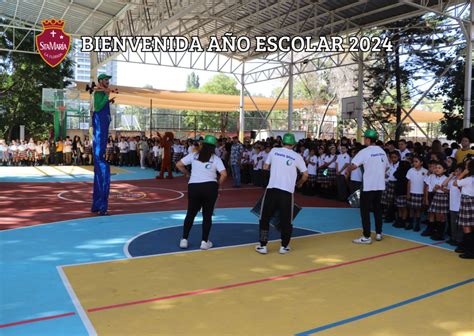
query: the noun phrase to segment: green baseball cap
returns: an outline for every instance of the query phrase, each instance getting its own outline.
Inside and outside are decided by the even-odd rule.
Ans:
[[[296,142],[294,134],[290,133],[285,133],[282,140],[283,144],[288,145],[296,145],[297,142]]]
[[[100,74],[98,77],[98,79],[99,81],[103,79],[108,79],[112,78],[112,76],[105,74]]]
[[[203,143],[207,143],[208,144],[213,145],[215,146],[217,142],[217,138],[213,135],[206,135],[203,141]]]
[[[371,129],[369,129],[364,132],[364,137],[367,138],[374,139],[374,140],[378,139],[378,134],[375,130]]]

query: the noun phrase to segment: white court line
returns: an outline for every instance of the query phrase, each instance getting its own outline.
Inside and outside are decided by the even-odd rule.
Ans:
[[[428,243],[421,242],[406,238],[401,237],[391,234],[387,234],[383,233],[384,236],[389,236],[395,238],[412,242],[437,248],[450,251],[451,252],[453,252],[453,250],[439,245],[435,245]]]
[[[59,221],[28,226],[24,227],[15,228],[0,230],[0,236],[4,232],[12,231],[14,230],[31,229],[48,225],[55,225],[58,223],[65,224],[69,222],[73,222],[79,220],[90,220],[96,217],[87,217],[85,218],[77,218]],[[119,214],[114,216],[126,216],[145,215],[167,213],[171,213],[182,212],[186,213],[187,209],[182,209],[180,210],[171,210],[155,211],[135,213]],[[230,208],[222,208],[216,209],[216,211],[225,210],[249,210],[253,207],[232,207]],[[345,208],[323,207],[305,207],[302,209],[338,209],[342,210],[353,209],[351,208]],[[111,217],[115,215],[105,216],[106,217]],[[119,211],[118,209],[113,211]],[[96,216],[101,217],[103,216]]]
[[[148,258],[167,255],[175,254],[192,253],[206,253],[206,251],[198,249],[199,250],[185,250],[177,252],[173,252],[150,255],[145,256],[133,257],[131,259],[140,259]],[[61,267],[66,267],[88,265],[106,263],[118,261],[122,261],[129,260],[131,258],[117,258],[119,259],[114,259],[73,264],[61,265]],[[349,231],[357,230],[359,229],[347,229],[345,230],[316,233],[303,236],[296,237],[292,237],[292,239],[298,239],[308,237],[319,236]],[[235,245],[234,245],[211,248],[211,250],[218,250],[231,248],[243,246],[248,246],[257,244],[257,242]],[[238,224],[252,224],[259,225],[255,223],[250,223],[241,222],[237,223]],[[307,228],[298,227],[294,227],[297,228],[304,229],[310,231],[315,231]],[[165,228],[180,226],[180,224],[175,226],[170,226]],[[270,242],[278,241],[281,239],[277,239]],[[219,223],[224,225],[227,223]],[[234,223],[233,221],[228,223]]]
[[[88,317],[70,283],[61,266],[56,266],[57,270],[64,285],[73,303],[82,322],[87,331],[89,336],[97,336],[97,333],[91,322]]]
[[[151,201],[141,201],[133,204],[137,205],[148,204],[152,204],[168,202],[178,200],[184,197],[184,193],[176,190],[156,187],[133,187],[129,188],[123,188],[129,191],[135,191],[134,189],[138,190],[147,189],[161,190],[170,191],[178,194],[178,197],[163,200]],[[89,188],[85,189],[71,190],[60,192],[57,196],[58,198],[64,200],[77,203],[86,203],[90,205],[91,201],[76,200],[67,198],[63,196],[63,194],[71,192],[89,191],[91,189]],[[123,202],[117,202],[109,201],[109,204],[123,204]]]

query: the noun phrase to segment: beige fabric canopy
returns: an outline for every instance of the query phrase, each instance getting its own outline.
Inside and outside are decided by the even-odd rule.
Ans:
[[[240,96],[217,94],[211,94],[195,92],[184,92],[122,86],[113,86],[119,90],[119,94],[114,95],[116,104],[135,106],[149,108],[151,99],[154,108],[174,109],[219,112],[235,112],[239,110],[240,102]],[[282,99],[281,97],[275,105],[276,98],[252,97],[260,111],[269,111],[275,103],[274,110],[288,110],[288,99]],[[443,117],[442,112],[435,112],[415,110],[410,114],[418,123],[435,122],[440,121]],[[294,109],[307,108],[317,104],[317,110],[323,112],[325,109],[323,101],[301,100],[296,99],[292,101]],[[85,91],[86,82],[76,82],[77,87],[80,91],[80,96],[81,100],[89,100],[89,93]],[[244,102],[244,111],[255,111],[256,109],[250,97],[245,97]],[[337,114],[337,109],[331,107],[326,114],[333,116]],[[404,123],[412,123],[410,118],[406,118]]]

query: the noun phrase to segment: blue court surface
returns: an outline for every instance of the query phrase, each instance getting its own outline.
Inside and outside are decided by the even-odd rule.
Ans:
[[[178,243],[180,238],[185,211],[166,211],[153,213],[133,214],[77,219],[4,231],[0,231],[0,246],[2,278],[0,329],[0,335],[87,335],[87,329],[73,290],[64,275],[61,266],[89,263],[97,263],[116,260],[127,260],[130,255],[141,256],[179,252]],[[323,208],[304,208],[294,222],[294,238],[333,232],[353,231],[354,238],[360,235],[359,209]],[[211,239],[217,248],[248,244],[248,253],[253,253],[253,246],[258,239],[257,231],[258,227],[256,217],[250,213],[250,208],[216,209]],[[385,233],[400,236],[403,232],[403,238],[426,244],[433,244],[431,240],[420,237],[418,233],[400,231],[386,224]],[[198,215],[192,232],[190,249],[196,249],[200,240],[202,218]],[[272,232],[271,239],[278,239],[278,232]],[[448,245],[443,244],[435,247],[450,249]]]

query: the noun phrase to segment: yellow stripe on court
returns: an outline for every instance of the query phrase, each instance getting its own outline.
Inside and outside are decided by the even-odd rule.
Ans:
[[[452,252],[432,247],[417,248],[419,244],[388,237],[383,242],[365,246],[356,246],[349,241],[359,232],[351,231],[332,234],[298,238],[292,241],[293,251],[287,255],[277,254],[278,244],[270,244],[271,253],[265,256],[255,253],[252,246],[246,246],[100,263],[64,267],[65,272],[78,298],[99,335],[289,335],[308,330],[393,304],[472,277],[474,272]],[[466,322],[462,314],[457,318],[457,310],[474,312],[468,297],[457,304],[457,309],[440,309],[439,313],[465,327]],[[294,273],[291,278],[259,282],[257,280]],[[333,329],[325,335],[358,335],[353,333],[337,333],[337,329]],[[457,289],[439,296],[449,301]],[[203,294],[192,294],[192,291],[220,288]],[[362,328],[359,335],[371,335],[369,329]],[[438,329],[432,327],[430,335],[437,335]],[[298,273],[325,267],[322,271]],[[326,268],[337,264],[344,264],[340,267]],[[376,321],[384,314],[373,316]],[[401,252],[382,256],[395,251]]]

